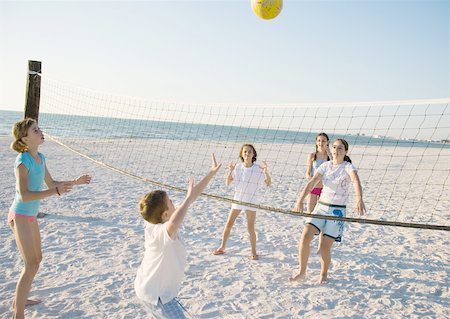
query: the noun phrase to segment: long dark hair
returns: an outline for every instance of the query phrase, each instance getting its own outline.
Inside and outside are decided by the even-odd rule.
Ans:
[[[340,139],[336,139],[335,142],[338,141],[340,141],[344,146],[346,152],[348,151],[349,147],[348,142],[346,140],[339,138]],[[344,157],[344,161],[351,163],[352,163],[352,162],[349,156],[345,155]]]
[[[318,148],[317,145],[317,138],[321,136],[325,137],[327,140],[328,143],[329,139],[329,138],[327,134],[323,132],[321,132],[317,134],[315,138],[315,146],[314,159],[312,160],[316,161],[317,157]],[[327,161],[331,160],[330,159],[328,155],[328,152],[327,154]]]

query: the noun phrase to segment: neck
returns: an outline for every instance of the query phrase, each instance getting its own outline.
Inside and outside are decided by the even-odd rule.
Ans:
[[[243,162],[243,163],[245,167],[249,167],[253,166],[253,162]]]
[[[344,162],[343,158],[341,159],[337,159],[333,158],[333,164],[336,165],[342,164]]]
[[[28,146],[27,148],[27,152],[34,157],[37,157],[38,153],[38,148],[36,147],[32,147]]]

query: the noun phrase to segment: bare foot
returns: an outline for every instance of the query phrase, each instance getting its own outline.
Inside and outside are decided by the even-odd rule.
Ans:
[[[302,274],[298,273],[298,274],[294,276],[289,278],[289,282],[293,282],[302,281],[305,279],[306,275],[304,274]]]
[[[327,276],[320,276],[319,279],[318,283],[321,284],[327,284],[328,282]]]
[[[212,254],[215,255],[222,255],[226,252],[225,251],[223,248],[220,248],[214,251],[213,252]]]
[[[42,301],[38,299],[35,300],[29,299],[28,298],[25,304],[25,306],[37,305],[38,304],[42,303]],[[12,309],[15,309],[15,300],[13,300],[12,303]]]
[[[258,260],[259,258],[259,256],[257,255],[251,255],[249,258],[252,260]]]

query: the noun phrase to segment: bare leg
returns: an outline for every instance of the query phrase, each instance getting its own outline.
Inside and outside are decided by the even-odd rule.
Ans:
[[[320,233],[319,235],[319,239],[318,248],[316,252],[316,253],[320,255],[321,253],[322,242],[324,235],[323,237],[323,233]]]
[[[218,255],[222,254],[225,250],[227,241],[230,235],[231,230],[234,224],[236,219],[239,215],[241,211],[240,209],[231,209],[225,226],[223,231],[221,244],[219,248],[215,251],[212,253]]]
[[[15,299],[13,304],[14,306],[14,314],[13,318],[24,318],[25,304],[32,302],[27,299],[29,294],[33,280],[39,268],[40,263],[42,259],[41,244],[41,240],[37,221],[30,222],[25,218],[15,218],[11,224],[15,237],[17,246],[24,262],[25,266],[19,278],[16,288]]]
[[[306,276],[307,265],[310,253],[310,244],[315,235],[319,232],[313,225],[307,224],[304,229],[301,236],[298,247],[299,251],[299,272],[293,277],[289,278],[289,281],[297,281],[302,279]]]
[[[327,276],[331,261],[331,249],[333,244],[335,240],[334,239],[327,236],[323,236],[321,243],[321,247],[319,248],[321,252],[321,272],[319,280],[319,283],[326,283],[327,281]]]
[[[251,259],[253,260],[257,260],[258,258],[256,250],[256,238],[255,227],[256,211],[250,211],[246,210],[247,222],[247,226],[249,234],[251,246],[251,254],[252,252]]]
[[[312,213],[317,203],[318,196],[313,194],[309,194],[307,198],[307,209],[308,213]]]
[[[308,196],[307,203],[307,207],[308,213],[313,213],[315,207],[319,198],[319,196],[313,194],[309,194]],[[320,251],[321,243],[323,236],[322,232],[319,236],[319,243],[317,251],[317,255],[318,254],[322,253]]]

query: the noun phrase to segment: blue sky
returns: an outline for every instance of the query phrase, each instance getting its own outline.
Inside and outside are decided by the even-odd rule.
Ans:
[[[285,0],[283,11],[276,19],[268,21],[257,18],[251,10],[250,1],[227,1],[68,2],[0,2],[0,109],[23,110],[27,61],[31,59],[42,61],[44,74],[90,89],[153,100],[192,103],[251,103],[258,104],[369,101],[437,98],[450,97],[450,1],[305,1]]]

